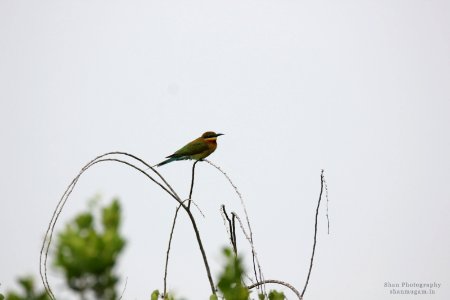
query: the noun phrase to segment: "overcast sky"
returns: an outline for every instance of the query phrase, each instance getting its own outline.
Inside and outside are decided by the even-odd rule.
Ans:
[[[450,299],[450,177],[450,1],[441,0],[332,1],[250,0],[228,1],[46,1],[1,0],[0,5],[0,132],[1,142],[0,293],[14,286],[16,276],[31,274],[38,278],[39,250],[51,214],[67,185],[87,161],[104,152],[122,149],[155,164],[208,129],[226,134],[219,138],[218,150],[209,158],[229,174],[245,198],[253,230],[256,248],[266,278],[284,280],[301,289],[305,281],[311,251],[315,208],[320,187],[320,170],[324,168],[329,190],[330,236],[326,231],[325,210],[321,210],[315,264],[305,299],[412,299],[408,296],[390,295],[384,283],[418,282],[443,284],[434,294],[420,299]],[[118,270],[122,278],[128,278],[124,299],[148,299],[152,290],[161,289],[166,245],[176,203],[137,172],[112,162],[93,167],[79,182],[59,220],[56,230],[86,206],[86,201],[99,193],[106,205],[115,195],[121,199],[124,212],[123,233],[129,240]],[[220,248],[229,242],[219,212],[220,203],[242,215],[241,203],[223,176],[204,162],[198,166],[194,197],[206,217],[195,212],[214,276],[221,270]],[[169,269],[169,288],[177,294],[192,300],[208,298],[210,290],[194,235],[184,214],[177,225]],[[188,196],[191,162],[175,162],[160,169],[181,195]],[[52,270],[50,279],[57,296],[67,298],[58,280],[62,276]],[[238,241],[249,270],[251,258],[241,234]]]

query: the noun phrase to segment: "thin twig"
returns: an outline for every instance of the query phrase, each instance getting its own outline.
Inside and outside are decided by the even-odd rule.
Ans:
[[[48,282],[47,271],[47,262],[49,247],[51,242],[53,231],[57,217],[59,216],[59,212],[62,208],[66,200],[65,199],[69,196],[72,191],[82,172],[97,159],[109,154],[105,154],[97,157],[93,160],[83,167],[82,171],[74,178],[64,193],[57,205],[54,211],[46,232],[40,252],[40,257],[39,261],[40,265],[40,273],[41,279],[43,283],[47,293],[51,299],[55,299],[55,297]],[[41,268],[44,264],[44,269]],[[44,258],[44,262],[42,261]]]
[[[200,214],[201,214],[204,219],[205,217],[205,215],[198,205],[194,200],[190,199],[186,199],[186,200],[190,200],[190,203],[194,204],[194,205],[197,209]]]
[[[305,285],[301,294],[302,299],[305,292],[308,285],[312,269],[315,252],[316,245],[317,239],[318,218],[319,209],[321,201],[323,189],[324,181],[324,170],[322,170],[321,173],[321,186],[320,193],[316,210],[315,219],[315,224],[314,239],[312,252],[309,269]]]
[[[221,205],[221,210],[228,223],[228,224],[229,231],[227,230],[230,236],[230,239],[235,255],[237,255],[236,234],[235,236],[235,221],[234,223],[235,218],[233,214],[232,219],[232,221],[229,217],[226,211],[225,206],[226,205]]]
[[[251,246],[253,259],[253,263],[254,271],[256,268],[255,262],[257,266],[259,273],[259,280],[258,278],[258,274],[255,272],[256,281],[261,281],[261,283],[264,279],[263,272],[262,274],[262,269],[257,258],[255,260],[256,253],[254,245],[253,234],[250,223],[249,218],[245,204],[242,195],[239,191],[237,187],[232,181],[230,177],[221,168],[210,161],[206,159],[203,160],[205,161],[214,167],[224,175],[235,191],[239,198],[245,215],[246,220],[249,233],[248,237],[250,237],[246,240],[248,240]],[[241,227],[244,231],[242,224],[241,223]]]
[[[127,286],[128,277],[126,277],[126,279],[124,287],[120,296],[118,300],[121,300],[122,299]]]
[[[222,208],[223,204],[219,210],[223,221],[223,223],[227,232],[227,235],[230,236],[231,236],[230,229],[229,231],[229,226],[227,226],[228,222],[227,218],[224,213]],[[231,239],[229,241],[232,247],[233,247],[233,245]]]
[[[189,199],[192,199],[193,188],[194,186],[195,171],[195,167],[196,165],[199,161],[200,160],[196,160],[193,164],[192,169],[191,184],[190,188]],[[190,209],[191,201],[191,200],[188,203],[188,209]]]
[[[323,177],[323,181],[325,189],[325,194],[327,202],[326,210],[327,224],[327,229],[329,235],[330,233],[330,225],[328,209],[329,204],[328,189],[327,182],[324,176]]]
[[[164,287],[163,296],[165,300],[165,298],[167,294],[167,279],[168,267],[169,255],[171,247],[171,244],[175,227],[176,222],[179,209],[181,208],[181,203],[176,209],[175,214],[173,220],[172,226],[169,238],[168,247],[166,253],[165,269],[164,276]],[[182,202],[188,201],[190,199],[187,199]]]
[[[247,286],[247,290],[248,288],[249,290],[255,287],[269,283],[278,284],[282,285],[290,289],[291,289],[292,292],[296,294],[297,297],[301,300],[302,298],[302,297],[297,289],[290,284],[289,283],[278,280],[274,280],[268,279],[270,280],[266,280],[259,282],[255,283],[249,286]]]
[[[235,214],[232,214],[232,222],[231,226],[232,230],[231,231],[232,235],[232,239],[234,242],[234,249],[236,256],[237,254],[237,242],[236,235],[235,222],[235,218],[236,218]]]
[[[164,299],[166,299],[167,293],[167,278],[168,268],[169,254],[170,252],[173,235],[178,214],[178,212],[181,206],[181,203],[176,209],[169,238],[168,247],[166,253],[165,269],[164,276],[164,290],[163,295]],[[192,195],[193,191],[195,174],[195,166],[198,161],[195,161],[192,168],[192,176],[190,189],[189,198],[183,201],[183,205],[185,201],[188,201],[188,209],[190,212],[190,206],[191,202],[193,203],[202,215],[204,217],[205,217],[203,213],[198,206],[192,199]]]
[[[234,219],[237,219],[241,229],[245,237],[249,243],[251,247],[252,251],[253,266],[253,270],[255,275],[255,280],[258,282],[264,282],[264,278],[258,279],[257,273],[256,266],[260,266],[256,251],[253,244],[251,240],[251,236],[247,232],[244,227],[243,223],[239,216],[234,212],[231,213]],[[261,269],[260,271],[259,269],[260,275],[261,278],[262,276]],[[263,287],[264,289],[264,284]]]

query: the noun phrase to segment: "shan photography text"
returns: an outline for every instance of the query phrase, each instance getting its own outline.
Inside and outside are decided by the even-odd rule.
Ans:
[[[383,287],[389,290],[389,294],[394,295],[434,295],[438,292],[436,291],[441,287],[441,283],[435,282],[427,282],[429,283],[421,282],[385,282]]]

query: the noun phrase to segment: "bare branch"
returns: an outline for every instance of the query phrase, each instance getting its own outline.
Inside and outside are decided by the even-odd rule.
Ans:
[[[321,186],[320,193],[316,210],[315,219],[315,224],[314,239],[312,253],[310,261],[310,265],[305,285],[301,294],[302,299],[305,292],[308,285],[312,269],[315,252],[316,245],[317,239],[318,218],[318,215],[321,201],[324,183],[324,170],[322,170],[321,173]]]
[[[228,225],[227,226],[228,222],[227,217],[225,215],[222,208],[223,204],[219,210],[224,224],[224,225],[228,235],[230,238],[231,234],[230,229]],[[229,241],[232,247],[233,247],[233,245],[231,239],[229,239]]]
[[[236,216],[232,215],[232,221],[229,217],[226,211],[225,207],[226,206],[222,204],[221,207],[221,211],[226,219],[228,223],[229,227],[229,230],[227,230],[230,236],[230,239],[235,255],[237,255],[237,245],[235,231],[235,217]]]
[[[181,208],[181,203],[176,209],[175,214],[173,220],[172,226],[169,238],[168,247],[166,253],[165,271],[164,274],[164,286],[163,297],[165,298],[167,294],[167,279],[168,267],[169,255],[171,247],[172,237],[173,239],[173,234],[175,227],[176,222],[179,209]],[[188,199],[187,199],[183,201],[183,205],[184,203],[184,202],[190,200]]]
[[[194,186],[195,170],[195,168],[196,164],[200,161],[196,160],[193,164],[192,169],[191,184],[190,188],[189,199],[192,199],[193,188]],[[189,201],[188,204],[188,209],[190,209],[191,201]]]
[[[259,282],[258,282],[246,287],[249,289],[249,290],[255,287],[266,284],[270,283],[283,285],[284,286],[288,288],[297,295],[297,297],[301,300],[302,298],[302,297],[297,289],[290,284],[289,283],[278,280],[272,280],[268,279],[270,280],[266,280]]]
[[[237,256],[237,244],[236,233],[235,224],[236,226],[235,221],[236,217],[235,214],[232,214],[232,222],[231,226],[232,230],[231,231],[232,239],[234,242],[234,249]]]

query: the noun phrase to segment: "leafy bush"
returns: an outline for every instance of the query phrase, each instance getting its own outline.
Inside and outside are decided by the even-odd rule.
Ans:
[[[116,198],[110,205],[102,208],[99,215],[95,205],[88,210],[77,215],[73,220],[66,224],[65,228],[58,234],[56,244],[54,266],[64,274],[66,281],[66,285],[83,299],[93,298],[100,300],[114,300],[119,299],[115,288],[119,278],[113,271],[119,255],[125,246],[125,240],[119,233],[121,218],[121,208]],[[217,281],[218,295],[211,295],[210,300],[224,299],[229,300],[250,300],[251,292],[244,283],[243,278],[245,272],[241,257],[235,255],[231,248],[224,248],[223,253],[225,263]],[[23,293],[9,292],[5,297],[0,294],[0,300],[51,300],[45,291],[36,292],[34,282],[31,277],[23,277],[18,280]],[[261,294],[257,295],[259,300],[284,300],[286,296],[281,292],[271,290],[267,295]],[[163,299],[168,300],[175,300],[175,296],[168,294],[164,296],[156,289],[150,296],[151,300]],[[95,218],[98,214],[101,218]]]
[[[64,230],[58,234],[57,244],[55,254],[55,266],[64,273],[67,285],[74,291],[80,294],[83,299],[85,294],[90,292],[95,295],[95,299],[108,300],[112,300],[117,298],[115,286],[120,278],[112,271],[115,265],[118,257],[125,245],[125,239],[119,234],[119,229],[121,217],[121,212],[118,200],[116,199],[110,205],[103,208],[101,212],[101,222],[96,221],[92,210],[79,214],[74,220],[67,224]]]

